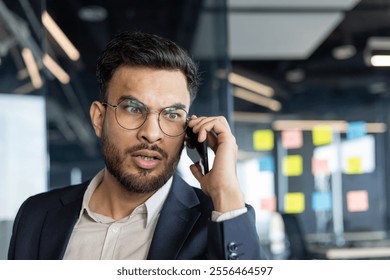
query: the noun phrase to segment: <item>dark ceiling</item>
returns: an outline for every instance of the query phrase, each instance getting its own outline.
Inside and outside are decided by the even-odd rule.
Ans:
[[[40,1],[9,0],[3,1],[9,8],[28,22],[26,15],[26,3],[30,3],[37,19],[41,8],[45,6],[49,13],[81,53],[80,61],[74,62],[68,60],[49,35],[48,44],[43,44],[55,57],[64,69],[70,73],[72,80],[70,86],[52,82],[48,84],[47,90],[50,139],[53,146],[63,147],[64,143],[82,143],[79,150],[73,149],[73,153],[90,149],[90,154],[94,154],[96,141],[90,126],[87,112],[90,102],[97,97],[97,87],[94,75],[96,60],[109,39],[121,30],[140,30],[165,36],[175,41],[187,49],[191,50],[195,31],[205,4],[214,1],[188,0],[132,0],[68,0],[64,1],[52,0]],[[269,82],[276,90],[276,97],[282,104],[282,109],[278,114],[325,114],[337,108],[342,112],[347,104],[349,108],[369,105],[374,107],[388,102],[390,94],[390,70],[385,67],[380,68],[367,65],[364,59],[364,54],[368,39],[373,36],[390,37],[390,0],[362,0],[350,10],[342,10],[344,18],[320,44],[307,59],[277,59],[257,58],[242,60],[235,58],[231,60],[232,69],[250,73],[252,77]],[[234,97],[234,107],[236,111],[267,113],[273,113],[269,109]],[[274,10],[287,14],[296,12],[313,13],[333,12],[333,8],[304,7],[294,8],[268,8],[267,12]],[[356,48],[356,52],[352,57],[345,59],[335,59],[332,53],[335,48],[350,43]],[[8,73],[14,67],[4,67],[7,58],[3,57],[3,63],[0,69],[2,89],[12,92],[12,88],[6,88],[10,81]],[[39,43],[42,34],[31,32]],[[215,0],[221,5],[228,2]],[[261,13],[260,9],[253,11]]]
[[[390,38],[390,0],[362,0],[351,10],[344,11],[344,18],[340,23],[307,59],[299,60],[233,60],[233,68],[245,69],[266,78],[279,87],[281,94],[279,98],[283,104],[283,113],[304,113],[311,112],[315,114],[325,113],[338,106],[344,107],[363,106],[386,101],[390,94],[390,71],[388,67],[372,67],[365,62],[365,52],[369,37],[385,37]],[[336,59],[333,54],[336,49],[345,45],[354,45],[356,53],[352,57],[344,59]],[[299,12],[318,13],[327,11],[327,9],[300,8]],[[286,9],[285,13],[297,11]],[[329,13],[333,11],[328,9]]]
[[[196,23],[197,17],[203,1],[193,0],[157,0],[139,1],[117,0],[113,1],[101,0],[75,0],[67,1],[47,0],[47,9],[49,13],[72,41],[76,47],[80,50],[83,64],[88,71],[94,72],[97,57],[114,34],[124,30],[139,30],[151,33],[157,33],[162,36],[170,38],[189,48],[192,42],[192,36]]]
[[[390,36],[390,0],[362,0],[351,10],[344,10],[344,19],[307,59],[270,60],[266,59],[232,60],[232,69],[240,69],[258,76],[275,86],[277,94],[275,98],[282,102],[282,113],[293,113],[309,111],[310,106],[326,112],[333,103],[358,105],[374,103],[389,95],[389,70],[385,68],[375,68],[367,65],[364,60],[364,53],[368,38],[374,36]],[[111,1],[97,0],[79,0],[65,1],[47,0],[47,9],[58,24],[81,52],[81,60],[77,67],[94,74],[96,59],[108,40],[116,33],[122,30],[142,30],[148,32],[156,33],[174,40],[186,48],[191,49],[195,28],[204,3],[209,1],[189,0],[185,1],[177,0],[130,1],[122,0]],[[352,44],[356,49],[356,54],[347,59],[336,59],[332,54],[334,49],[346,44]],[[239,111],[270,112],[267,108],[236,99],[234,108]],[[332,12],[332,8],[303,7],[290,9],[286,7],[278,10],[287,14],[297,12],[315,13]],[[95,17],[99,15],[99,10],[86,11],[88,19],[81,19],[81,12],[90,7],[102,7],[107,14],[105,18],[100,20]],[[94,79],[88,83],[89,89],[93,88]]]

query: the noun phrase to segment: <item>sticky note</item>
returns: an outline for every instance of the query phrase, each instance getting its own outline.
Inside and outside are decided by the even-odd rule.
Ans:
[[[283,148],[288,149],[294,149],[301,148],[303,145],[303,135],[301,130],[287,130],[281,132],[282,146]]]
[[[276,210],[276,197],[274,196],[270,197],[269,197],[261,199],[260,204],[260,209],[271,212],[275,212]]]
[[[360,190],[358,191],[349,191],[347,194],[347,208],[349,212],[363,212],[368,210],[369,208],[369,203],[368,192],[364,190]]]
[[[283,175],[288,176],[299,176],[302,174],[303,168],[303,160],[301,155],[288,155],[283,158],[282,167]]]
[[[361,158],[357,157],[353,157],[351,158],[347,158],[347,165],[346,174],[361,174],[363,173],[362,166],[362,162]]]
[[[358,121],[356,122],[352,122],[348,123],[348,125],[346,135],[348,140],[349,140],[362,137],[366,135],[366,123],[363,121]]]
[[[350,140],[343,141],[341,144],[341,158],[340,156],[341,169],[344,174],[353,174],[370,173],[375,171],[376,167],[376,147],[375,139],[374,135],[367,135],[362,137]]]
[[[312,173],[313,175],[324,174],[328,174],[330,173],[330,169],[329,162],[327,159],[322,159],[314,157],[312,157]]]
[[[313,144],[316,146],[331,144],[332,142],[332,130],[331,126],[325,125],[318,125],[314,127],[312,133]]]
[[[274,161],[273,157],[269,156],[267,156],[259,159],[259,168],[261,172],[267,171],[272,172],[274,172]]]
[[[265,151],[272,150],[274,146],[274,134],[272,130],[256,130],[253,135],[253,147],[255,151],[261,150]]]
[[[305,197],[303,193],[299,192],[294,192],[296,193],[287,193],[284,198],[284,209],[285,213],[302,213],[305,209]]]
[[[332,206],[332,197],[330,192],[313,192],[312,195],[312,209],[315,211],[327,211],[331,210]]]

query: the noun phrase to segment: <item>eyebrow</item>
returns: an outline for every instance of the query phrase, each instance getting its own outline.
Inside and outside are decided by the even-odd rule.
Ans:
[[[148,106],[135,97],[131,95],[122,95],[118,100],[118,104],[122,101],[126,99],[130,99],[138,102],[148,108],[149,108]],[[186,106],[183,103],[177,102],[171,105],[167,106],[166,106],[160,109],[170,108],[173,108],[187,110]]]

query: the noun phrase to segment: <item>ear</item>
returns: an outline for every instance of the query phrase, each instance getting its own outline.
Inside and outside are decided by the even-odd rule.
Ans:
[[[90,115],[91,121],[95,131],[95,134],[100,138],[102,134],[103,125],[105,112],[106,107],[105,109],[104,105],[97,101],[95,101],[91,104],[90,111]]]

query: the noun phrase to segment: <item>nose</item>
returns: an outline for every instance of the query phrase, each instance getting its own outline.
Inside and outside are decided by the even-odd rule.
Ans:
[[[164,135],[160,128],[158,121],[158,114],[151,113],[147,118],[144,123],[138,130],[137,136],[141,142],[154,143],[158,142],[162,139]]]

